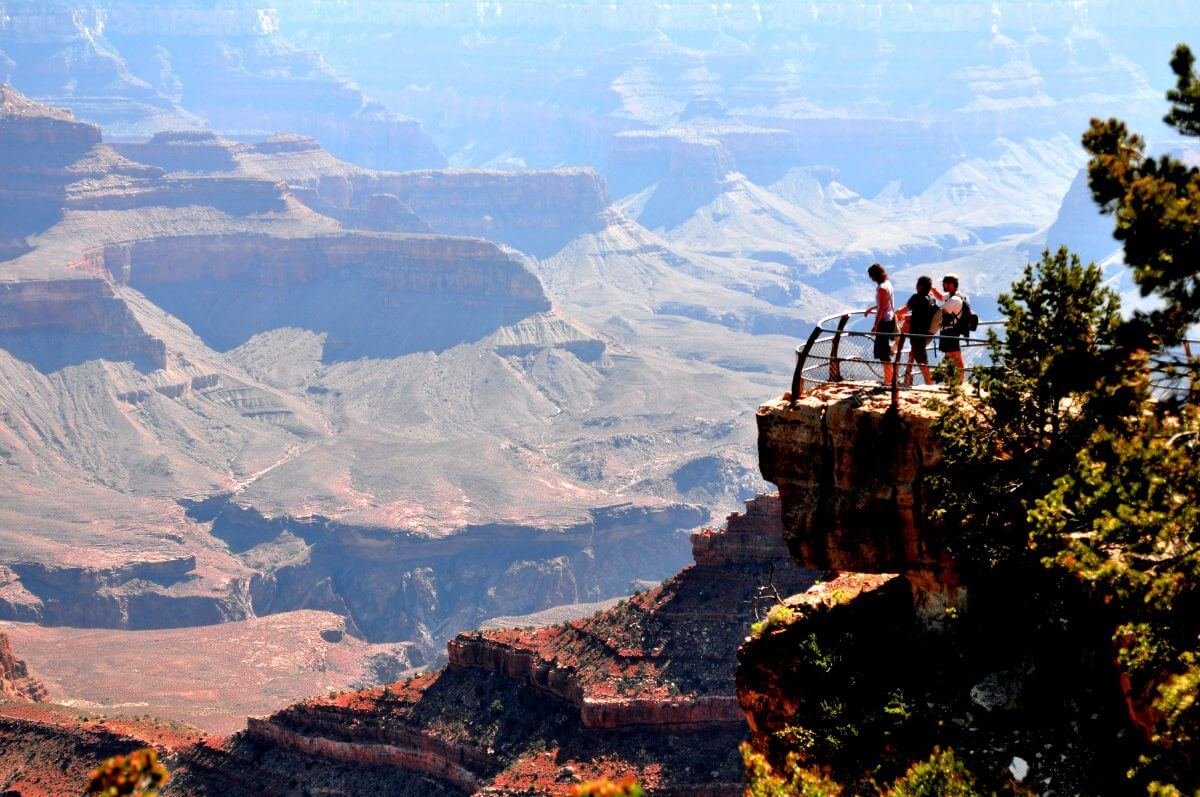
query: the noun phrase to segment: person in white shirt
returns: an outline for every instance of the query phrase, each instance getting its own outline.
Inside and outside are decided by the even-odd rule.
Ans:
[[[883,363],[884,384],[891,384],[893,376],[892,345],[897,333],[897,329],[894,288],[883,266],[876,262],[868,268],[868,275],[876,284],[876,304],[864,312],[864,317],[876,312],[876,318],[872,330],[875,335],[874,344],[874,356]]]
[[[942,278],[943,292],[933,289],[932,293],[939,302],[942,316],[941,334],[939,338],[939,350],[949,359],[957,365],[957,381],[962,382],[965,367],[961,347],[961,338],[965,332],[962,328],[963,316],[966,299],[959,291],[959,276],[949,272]]]

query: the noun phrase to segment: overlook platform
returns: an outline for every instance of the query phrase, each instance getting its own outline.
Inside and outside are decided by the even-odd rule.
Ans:
[[[857,383],[861,388],[884,384],[884,362],[877,358],[874,349],[877,335],[869,330],[874,321],[861,310],[850,310],[820,319],[804,344],[796,349],[797,361],[791,385],[790,396],[797,398],[821,385],[828,384]],[[940,335],[902,333],[895,334],[891,342],[893,379],[889,386],[896,390],[920,386],[941,390],[945,385],[925,385],[918,363],[909,363],[914,344],[925,349],[931,370],[938,368],[945,356],[939,349]],[[1003,337],[1003,321],[981,321],[978,329],[967,337],[953,336],[962,354],[964,377],[976,368],[991,364],[988,342],[989,331]]]

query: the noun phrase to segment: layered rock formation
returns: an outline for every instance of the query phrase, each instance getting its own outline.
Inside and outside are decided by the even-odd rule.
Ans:
[[[928,498],[923,480],[940,464],[941,450],[930,427],[937,414],[920,395],[903,395],[899,411],[891,408],[890,392],[851,384],[822,386],[793,402],[781,399],[763,406],[758,412],[760,463],[764,477],[779,486],[783,507],[785,535],[794,559],[809,566],[838,571],[905,574],[915,584],[941,584],[946,590],[956,591],[958,578],[945,546],[927,517]]]
[[[31,675],[24,660],[17,659],[12,650],[8,636],[0,632],[0,693],[6,697],[33,702],[45,701],[48,696],[45,686],[36,678]]]
[[[686,532],[708,519],[697,503],[734,501],[755,490],[742,429],[727,417],[731,394],[757,395],[756,366],[744,372],[614,344],[548,297],[530,259],[486,240],[394,232],[396,225],[429,228],[395,192],[402,192],[444,226],[477,231],[496,219],[493,237],[526,235],[552,250],[581,229],[645,275],[648,251],[608,205],[601,180],[591,171],[373,173],[336,160],[309,138],[292,135],[243,144],[207,133],[171,133],[129,145],[96,143],[95,128],[9,93],[12,112],[0,125],[66,125],[72,136],[48,154],[17,140],[4,156],[29,179],[5,183],[15,207],[43,198],[51,210],[44,225],[16,224],[21,248],[0,264],[0,389],[5,404],[0,449],[12,472],[0,512],[1,618],[136,630],[246,620],[258,615],[312,609],[334,611],[372,641],[411,642],[434,658],[455,633],[497,615],[519,615],[628,593],[632,580],[661,580],[686,561]],[[660,406],[666,384],[697,394],[684,410]],[[742,347],[731,337],[704,343],[716,360]],[[678,274],[678,260],[660,268],[664,286]],[[679,289],[695,295],[704,282],[690,277]]]
[[[123,301],[115,295],[110,284],[101,280],[65,279],[33,282],[0,283],[0,335],[15,336],[40,330],[58,330],[89,339],[97,356],[115,360],[131,360],[149,363],[152,368],[164,368],[166,364],[166,347],[163,341],[148,334]]]
[[[456,792],[565,794],[573,781],[631,771],[657,793],[671,795],[736,795],[742,788],[736,746],[744,731],[744,720],[733,693],[733,653],[753,618],[772,601],[771,588],[792,592],[812,583],[814,575],[790,564],[780,534],[777,496],[763,496],[748,503],[746,513],[730,515],[724,531],[705,530],[692,536],[697,563],[660,586],[589,618],[541,629],[501,630],[463,634],[450,643],[450,664],[445,670],[379,689],[307,701],[267,718],[251,720],[247,732],[228,743],[222,758],[210,758],[206,766],[215,772],[256,771],[281,757],[311,756],[319,772],[330,766],[367,766],[405,793],[428,776]]]
[[[843,571],[827,582],[786,599],[739,652],[738,696],[751,724],[751,744],[781,774],[791,759],[826,775],[851,792],[877,789],[938,749],[951,749],[979,779],[981,790],[1007,788],[1013,781],[1041,792],[1103,793],[1121,776],[1111,767],[1122,738],[1123,705],[1107,649],[1065,591],[1056,592],[1059,609],[1079,626],[1068,629],[1043,621],[1045,594],[1029,583],[1014,591],[1011,572],[975,567],[966,576],[952,544],[928,519],[924,480],[941,459],[931,424],[935,413],[918,396],[905,396],[892,408],[887,390],[845,383],[818,387],[794,402],[781,398],[758,409],[762,472],[780,486],[785,538],[797,563]],[[1008,769],[1017,758],[1026,766]]]
[[[0,49],[7,53],[4,80],[37,98],[68,106],[85,119],[102,124],[113,136],[139,137],[162,131],[211,127],[222,130],[252,133],[294,131],[319,137],[331,149],[366,166],[382,168],[439,167],[446,162],[417,120],[392,113],[367,99],[352,83],[336,75],[317,53],[296,48],[279,36],[276,11],[250,3],[237,3],[221,8],[199,8],[166,0],[159,3],[114,2],[98,4],[84,0],[57,0],[48,3],[10,0],[0,7]]]

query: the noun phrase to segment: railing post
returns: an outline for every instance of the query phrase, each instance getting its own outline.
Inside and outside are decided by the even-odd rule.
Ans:
[[[840,366],[839,351],[840,339],[850,318],[850,314],[847,313],[842,315],[837,326],[832,343],[828,376],[828,381],[833,382],[838,382],[842,381]]]
[[[819,323],[811,333],[803,348],[802,352],[798,352],[797,362],[791,385],[791,400],[790,404],[794,407],[798,399],[803,388],[803,372],[805,363],[810,351],[822,331]]]
[[[1190,340],[1184,340],[1183,345],[1184,352],[1187,363],[1189,386],[1187,402],[1190,404],[1200,403],[1200,390],[1196,389],[1195,372],[1195,363],[1192,352]]]
[[[899,387],[899,373],[903,350],[906,336],[904,332],[899,332],[897,347],[894,357],[891,385],[891,406],[898,409]]]

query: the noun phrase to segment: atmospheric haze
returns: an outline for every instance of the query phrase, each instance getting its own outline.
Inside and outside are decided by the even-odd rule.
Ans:
[[[959,273],[978,313],[992,315],[996,296],[1042,248],[1068,244],[1117,272],[1119,249],[1085,187],[1080,137],[1090,116],[1125,118],[1158,148],[1178,147],[1160,124],[1170,48],[1200,17],[1196,2],[974,2],[654,2],[234,0],[0,0],[0,416],[0,621],[55,697],[121,714],[156,710],[225,733],[249,714],[279,708],[311,691],[386,680],[444,660],[447,640],[486,621],[547,612],[558,622],[668,577],[692,560],[687,532],[719,520],[761,491],[752,418],[756,405],[787,388],[796,346],[819,318],[870,302],[866,265],[884,262],[905,296],[918,274]],[[160,686],[174,668],[195,668],[216,648],[226,671],[191,685],[188,700]],[[93,652],[151,641],[164,655],[96,670]]]

